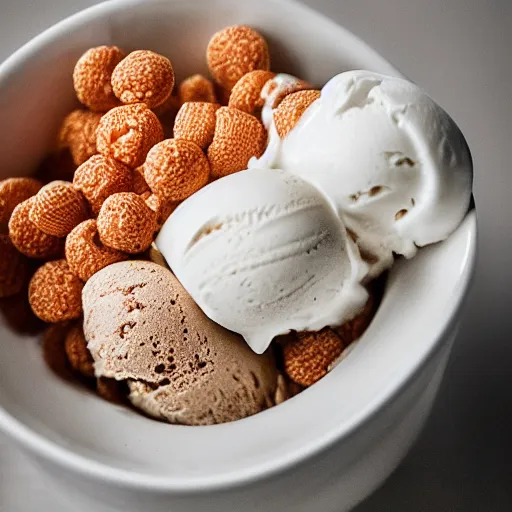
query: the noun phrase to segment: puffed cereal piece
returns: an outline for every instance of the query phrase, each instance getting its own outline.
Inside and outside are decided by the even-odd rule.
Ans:
[[[174,128],[174,135],[175,139],[181,139],[193,142],[202,148],[205,148],[212,142],[215,130],[216,118],[216,111],[221,106],[215,103],[201,102],[187,102],[182,105],[176,117]]]
[[[34,203],[29,213],[29,217],[36,227],[48,235],[59,237],[64,237],[77,225],[86,219],[88,216],[87,206],[82,194],[73,187],[72,183],[63,181],[54,181],[44,186],[34,198]]]
[[[328,327],[316,332],[301,332],[288,336],[283,346],[283,355],[285,372],[291,380],[303,386],[310,386],[327,374],[329,367],[341,354],[345,347],[343,342],[336,332]]]
[[[94,368],[93,363],[94,361],[87,347],[87,342],[85,338],[82,326],[79,324],[75,324],[67,333],[64,344],[64,348],[69,362],[73,370],[87,377],[94,377]]]
[[[98,112],[93,112],[85,110],[77,109],[68,114],[64,120],[61,126],[58,137],[58,145],[60,149],[69,149],[75,165],[79,166],[91,157],[97,153],[96,142],[96,133],[102,114]]]
[[[253,114],[263,107],[265,101],[261,96],[261,92],[265,84],[275,76],[273,72],[262,70],[255,70],[244,75],[234,86],[230,94],[228,106],[240,110],[249,114]]]
[[[82,313],[81,295],[84,284],[71,270],[65,258],[45,263],[36,271],[29,284],[29,302],[35,315],[47,323],[55,323],[79,318]]]
[[[334,329],[343,341],[346,347],[358,339],[359,339],[370,324],[376,312],[376,300],[375,293],[369,288],[369,297],[362,311],[356,315],[353,319],[346,322],[340,326]]]
[[[173,201],[180,201],[188,197],[207,184],[210,171],[208,161],[200,147],[190,141],[178,139],[166,139],[152,148],[148,154],[144,167],[146,181],[154,194],[158,195],[164,202]]]
[[[174,71],[170,60],[163,56],[148,50],[138,50],[132,52],[117,65],[112,74],[112,86],[115,96],[125,104],[144,103],[150,108],[156,108],[165,102],[171,94],[175,83]]]
[[[307,108],[320,97],[320,91],[316,90],[305,90],[290,94],[284,98],[273,114],[276,129],[280,138],[284,138],[295,126]]]
[[[207,47],[207,61],[210,72],[215,81],[230,91],[238,80],[247,73],[259,69],[268,70],[270,66],[269,50],[265,39],[256,31],[248,26],[240,25],[235,25],[222,29],[213,35]]]
[[[165,222],[178,206],[180,202],[167,202],[163,201],[155,194],[151,194],[145,198],[146,204],[156,213],[157,217],[157,231],[159,231]]]
[[[266,145],[267,133],[261,122],[251,115],[236,109],[228,107],[220,107],[216,113],[216,125],[214,137],[207,153],[211,168],[211,174],[214,179],[246,169],[249,159],[254,156],[258,158],[263,154]]]
[[[10,178],[0,181],[0,223],[3,224],[9,221],[12,213],[17,205],[35,195],[43,186],[41,182],[32,178],[17,177],[13,178]]]
[[[133,177],[131,169],[122,163],[112,158],[101,155],[94,155],[76,170],[73,180],[73,186],[84,195],[90,206],[93,213],[98,214],[104,201],[113,194],[121,192],[131,192],[133,189]]]
[[[20,253],[13,245],[8,235],[0,235],[0,298],[10,297],[20,292],[27,278],[29,269],[27,258]]]
[[[216,103],[217,101],[213,83],[201,74],[195,74],[183,80],[178,87],[178,98],[181,106],[185,102],[203,102]]]
[[[128,259],[128,255],[120,251],[111,248],[104,245],[101,241],[98,233],[96,220],[92,219],[83,222],[74,228],[66,238],[65,249],[65,253],[66,259],[72,272],[85,282],[94,274],[108,265]]]
[[[47,259],[59,257],[62,253],[64,248],[64,240],[54,236],[48,235],[42,231],[30,220],[29,215],[32,208],[35,202],[35,196],[34,196],[16,206],[11,216],[9,223],[9,235],[14,246],[23,254],[30,258]]]
[[[315,89],[309,82],[295,77],[288,77],[292,79],[279,83],[278,82],[278,78],[274,76],[274,79],[269,80],[263,87],[261,91],[261,96],[265,101],[269,101],[269,105],[272,109],[276,109],[285,97],[296,92],[306,90]],[[272,99],[272,103],[270,103],[270,99]]]
[[[126,105],[112,109],[101,118],[97,133],[97,150],[105,156],[111,157],[133,168],[140,166],[144,161],[148,152],[152,147],[163,139],[163,127],[155,114],[144,103]]]
[[[144,174],[144,165],[138,166],[133,172],[133,192],[139,195],[142,195],[146,193],[150,193],[150,189],[145,179]]]
[[[104,202],[97,219],[97,227],[101,241],[109,247],[131,254],[141,253],[148,249],[152,242],[157,225],[155,212],[149,208],[143,198],[134,193],[115,193]]]
[[[75,91],[80,102],[94,111],[101,112],[105,112],[119,105],[120,103],[113,93],[111,83],[112,72],[117,65],[126,55],[117,46],[99,46],[90,49],[84,53],[76,63],[73,74],[73,80]]]

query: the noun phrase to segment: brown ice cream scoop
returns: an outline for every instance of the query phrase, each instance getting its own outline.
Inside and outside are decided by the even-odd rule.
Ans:
[[[192,425],[205,425],[237,420],[256,413],[273,405],[278,384],[278,372],[271,354],[256,355],[241,337],[212,322],[204,314],[169,270],[155,263],[144,261],[125,261],[108,266],[90,278],[83,290],[84,330],[89,349],[93,357],[96,376],[127,380],[132,404],[151,416],[174,423]]]

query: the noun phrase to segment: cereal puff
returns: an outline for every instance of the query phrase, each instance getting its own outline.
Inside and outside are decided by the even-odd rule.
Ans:
[[[144,175],[144,165],[142,165],[133,170],[133,190],[136,194],[141,195],[148,193],[151,193],[149,186],[146,181]]]
[[[74,163],[77,167],[97,153],[96,144],[96,133],[102,114],[85,110],[77,109],[68,114],[64,120],[61,126],[58,137],[58,145],[60,149],[69,149]]]
[[[215,130],[216,118],[216,112],[220,105],[214,103],[202,102],[186,102],[180,109],[176,117],[174,128],[174,138],[186,140],[193,142],[202,148],[205,148],[212,142]]]
[[[0,181],[0,225],[8,222],[12,213],[17,205],[35,195],[43,186],[41,182],[32,178],[17,177],[15,178],[10,178]]]
[[[160,197],[164,202],[173,201],[180,201],[188,197],[208,183],[210,170],[208,161],[200,147],[194,143],[186,140],[176,139],[167,139],[153,147],[148,154],[144,167],[146,181],[154,194]]]
[[[180,202],[167,202],[163,201],[155,194],[150,194],[145,200],[147,205],[156,213],[157,217],[157,226],[156,230],[159,231],[162,227],[165,222],[178,206]]]
[[[308,82],[290,75],[276,75],[273,79],[269,80],[264,86],[261,91],[261,97],[267,102],[272,109],[276,109],[285,97],[296,92],[306,90],[314,89],[314,87]]]
[[[64,240],[54,236],[46,234],[42,231],[30,220],[29,215],[35,203],[35,195],[16,206],[11,216],[9,223],[9,235],[14,246],[23,254],[31,258],[44,259],[57,258],[63,253],[64,245]]]
[[[210,72],[215,81],[226,89],[231,90],[238,80],[245,74],[258,69],[268,70],[270,66],[269,50],[266,41],[258,32],[247,26],[230,26],[219,31],[212,36],[207,48],[207,61]]]
[[[71,183],[63,181],[54,181],[43,187],[34,198],[33,206],[29,214],[29,217],[36,227],[48,235],[59,237],[64,237],[77,225],[83,221],[88,217],[87,205],[81,193],[75,189]]]
[[[92,48],[85,52],[76,63],[73,74],[73,80],[75,91],[80,102],[96,112],[105,112],[121,104],[112,91],[111,80],[112,73],[119,62],[123,59],[125,55],[120,49],[115,46],[101,46]]]
[[[267,133],[261,122],[251,115],[236,109],[228,107],[220,107],[216,113],[216,125],[214,137],[207,153],[211,168],[212,178],[218,178],[246,169],[249,159],[254,156],[258,158],[264,153],[267,137]]]
[[[70,328],[65,338],[64,347],[69,362],[73,370],[87,377],[94,377],[94,372],[93,359],[88,349],[82,326],[78,324]]]
[[[181,105],[187,102],[203,102],[216,103],[217,101],[213,83],[201,74],[195,74],[182,81],[178,88],[178,98]]]
[[[35,315],[47,323],[55,323],[79,318],[82,313],[81,295],[84,284],[71,270],[65,258],[46,263],[36,271],[29,284],[29,302]]]
[[[174,72],[171,62],[165,57],[148,50],[139,50],[132,52],[117,65],[112,74],[112,86],[115,96],[125,104],[144,102],[150,108],[155,108],[163,104],[170,96],[174,86]]]
[[[134,193],[115,193],[104,202],[97,219],[97,227],[101,242],[113,249],[131,254],[141,253],[148,249],[152,242],[157,226],[157,215],[146,203],[143,198]]]
[[[334,329],[343,341],[346,346],[350,345],[351,343],[360,338],[371,322],[376,312],[377,302],[375,294],[370,288],[369,293],[369,297],[362,311],[355,316],[352,320],[346,322],[340,326]]]
[[[128,259],[128,255],[120,251],[105,246],[101,241],[99,237],[96,220],[91,219],[83,222],[74,228],[66,238],[65,249],[65,253],[66,259],[72,272],[85,282],[94,274],[108,265]]]
[[[264,100],[261,96],[261,92],[265,84],[275,76],[273,72],[262,70],[256,70],[246,74],[236,83],[231,92],[229,100],[228,106],[240,110],[249,114],[254,114],[264,106]]]
[[[305,90],[290,94],[284,98],[273,114],[276,129],[280,138],[284,138],[297,123],[302,115],[309,106],[320,97],[320,91],[316,90]]]
[[[0,298],[10,297],[20,292],[27,278],[29,269],[27,258],[20,253],[13,245],[8,235],[0,235]]]
[[[121,192],[129,192],[133,190],[133,177],[130,168],[112,158],[101,155],[95,155],[83,164],[76,170],[73,181],[73,186],[84,195],[90,206],[93,213],[98,214],[104,201],[113,194]]]
[[[140,166],[144,161],[148,152],[152,147],[163,139],[163,127],[155,114],[143,102],[114,108],[101,118],[97,133],[97,149],[102,155],[113,158],[133,168]]]

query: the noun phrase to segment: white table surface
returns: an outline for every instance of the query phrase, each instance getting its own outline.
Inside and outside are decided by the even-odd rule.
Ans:
[[[475,192],[480,232],[480,258],[475,282],[457,343],[433,414],[418,443],[402,465],[380,490],[358,508],[356,512],[424,512],[495,512],[512,510],[512,337],[512,272],[509,267],[512,262],[512,160],[509,155],[512,148],[512,0],[305,0],[311,5],[347,27],[376,48],[408,76],[421,85],[453,115],[466,135],[475,158]],[[47,478],[0,433],[0,512],[81,512],[80,504],[57,496]],[[0,60],[38,33],[60,19],[96,2],[92,0],[0,0]]]

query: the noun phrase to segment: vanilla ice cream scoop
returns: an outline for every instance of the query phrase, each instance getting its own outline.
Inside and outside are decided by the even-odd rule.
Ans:
[[[321,192],[305,180],[286,171],[267,169],[251,169],[225,177],[210,184],[183,202],[165,223],[156,241],[157,246],[180,281],[206,315],[224,327],[242,335],[255,352],[262,353],[274,337],[295,330],[318,330],[328,325],[337,326],[356,315],[362,309],[368,294],[360,283],[367,273],[367,267],[332,206]]]
[[[393,263],[393,253],[413,257],[419,247],[444,240],[451,234],[463,219],[469,207],[472,185],[472,160],[466,141],[455,123],[444,110],[415,85],[405,80],[365,71],[350,71],[336,76],[323,87],[320,98],[309,106],[296,125],[283,140],[275,141],[276,130],[268,130],[274,139],[260,161],[253,160],[250,166],[266,165],[287,170],[309,181],[325,192],[334,203],[340,216],[357,241],[362,254],[370,255],[374,262],[370,272],[374,277]]]

